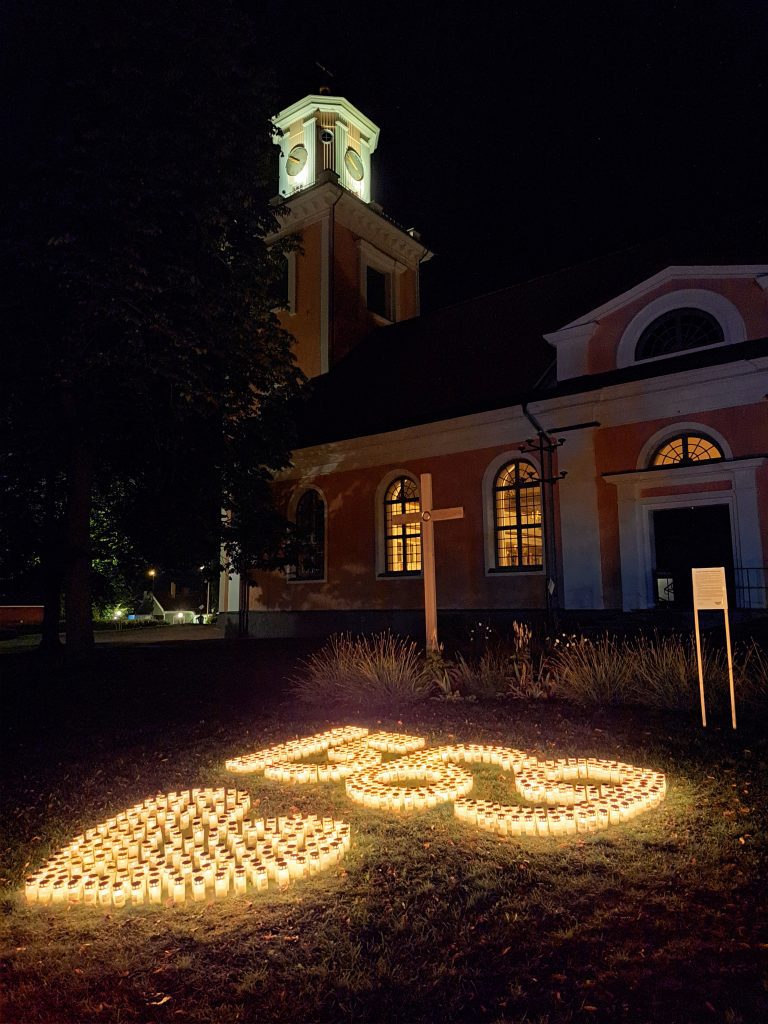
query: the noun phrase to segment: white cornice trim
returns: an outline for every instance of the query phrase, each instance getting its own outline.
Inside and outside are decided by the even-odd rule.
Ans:
[[[598,323],[594,320],[544,335],[545,340],[554,346],[557,352],[557,379],[562,380],[582,376],[588,374],[588,363],[589,343],[598,327]]]
[[[597,322],[593,320],[563,328],[543,335],[545,339],[558,349],[561,345],[580,342],[588,342],[592,337],[599,326]]]
[[[530,404],[529,409],[549,430],[566,422],[579,422],[597,419],[606,427],[657,418],[675,417],[682,406],[688,409],[688,417],[705,410],[760,402],[768,387],[768,355],[761,358],[686,371],[661,377],[621,383],[590,391],[541,399]],[[280,474],[280,480],[310,479],[316,476],[411,460],[518,443],[530,434],[531,427],[520,406],[515,405],[377,434],[366,435],[295,450],[293,467]]]
[[[365,239],[392,259],[399,260],[413,270],[433,255],[428,248],[374,210],[370,206],[335,183],[323,182],[286,198],[275,211],[282,221],[282,227],[264,240],[268,244],[298,231],[321,218],[333,205],[338,222]]]
[[[641,490],[653,487],[659,487],[708,483],[724,479],[732,479],[740,473],[753,473],[759,468],[768,464],[768,458],[761,456],[751,458],[732,460],[715,460],[684,465],[614,473],[602,473],[602,479],[620,488],[631,488],[636,494]]]
[[[587,311],[575,320],[560,327],[560,331],[604,318],[667,283],[680,280],[701,279],[711,280],[733,278],[755,279],[768,273],[768,265],[728,265],[722,266],[706,265],[704,266],[670,266],[602,305],[594,309]]]

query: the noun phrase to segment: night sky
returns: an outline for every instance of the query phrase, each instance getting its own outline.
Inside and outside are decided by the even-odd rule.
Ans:
[[[685,227],[765,205],[768,176],[768,4],[763,0],[549,2],[469,3],[457,8],[415,1],[408,4],[281,5],[278,21],[288,59],[279,65],[279,95],[284,106],[324,84],[350,100],[382,128],[374,160],[374,198],[404,227],[416,226],[437,257],[424,269],[423,309],[444,305]],[[329,79],[315,64],[315,60],[334,75]]]

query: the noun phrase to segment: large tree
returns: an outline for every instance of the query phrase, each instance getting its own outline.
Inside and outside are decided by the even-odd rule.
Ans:
[[[37,495],[44,513],[40,541],[52,609],[56,587],[64,586],[68,646],[91,644],[90,527],[93,492],[129,494],[154,530],[166,526],[168,543],[215,543],[221,530],[235,559],[267,550],[280,532],[267,481],[290,459],[291,436],[289,408],[301,379],[291,356],[291,341],[272,313],[283,254],[262,241],[277,226],[268,201],[273,178],[270,114],[275,105],[267,87],[266,56],[271,45],[254,16],[232,0],[50,4],[33,1],[18,5],[6,19],[5,45],[16,67],[11,184],[3,204],[6,295],[1,306],[7,349],[2,385],[5,471]],[[222,502],[233,514],[221,524]]]

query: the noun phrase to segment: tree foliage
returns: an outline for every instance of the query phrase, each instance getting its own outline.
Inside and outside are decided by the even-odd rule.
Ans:
[[[223,533],[236,560],[279,534],[268,485],[272,472],[288,464],[291,442],[289,407],[301,381],[291,356],[291,340],[272,314],[274,287],[284,257],[278,247],[267,248],[263,239],[277,226],[268,201],[272,182],[271,99],[264,62],[269,46],[255,15],[234,2],[171,2],[19,6],[11,19],[6,45],[27,56],[46,55],[39,77],[15,95],[19,126],[4,211],[8,293],[2,307],[9,350],[2,388],[7,465],[16,469],[20,490],[63,488],[59,574],[67,594],[68,643],[88,643],[90,626],[90,524],[93,494],[120,496],[114,510],[147,547],[198,548],[218,543],[222,498],[234,512]]]

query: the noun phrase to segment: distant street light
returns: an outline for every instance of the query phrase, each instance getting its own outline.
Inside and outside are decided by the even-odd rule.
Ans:
[[[156,575],[156,570],[153,568],[149,569],[147,574],[150,579],[150,593],[154,594],[154,583]]]

